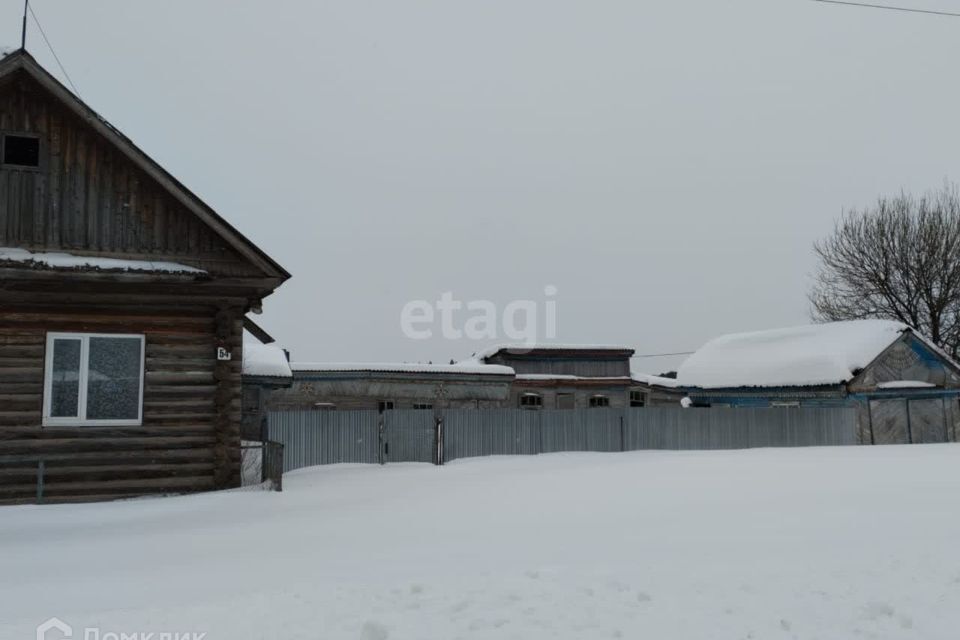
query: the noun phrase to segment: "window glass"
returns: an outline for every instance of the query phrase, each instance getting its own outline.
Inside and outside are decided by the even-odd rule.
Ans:
[[[543,399],[539,394],[530,393],[521,394],[519,401],[521,407],[523,408],[538,409],[542,407]]]
[[[592,408],[600,408],[609,406],[609,398],[605,396],[594,396],[589,399],[589,406]]]
[[[51,380],[51,394],[50,409],[52,417],[77,417],[79,410],[79,387],[81,352],[81,339],[55,339],[53,343],[53,350]]]
[[[89,343],[86,419],[91,420],[122,419],[137,419],[139,415],[141,362],[141,342],[140,338],[116,337],[91,337]]]
[[[7,135],[4,137],[3,152],[4,150],[3,162],[5,164],[26,167],[39,167],[39,138],[29,136]]]

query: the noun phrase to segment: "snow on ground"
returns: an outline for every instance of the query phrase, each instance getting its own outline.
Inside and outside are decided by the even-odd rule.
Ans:
[[[0,639],[33,638],[34,625],[54,615],[75,626],[120,631],[205,631],[207,640],[266,639],[411,639],[778,638],[954,638],[960,625],[960,444],[704,452],[645,452],[475,459],[445,465],[337,466],[304,470],[287,475],[284,493],[234,492],[100,505],[0,507]]]

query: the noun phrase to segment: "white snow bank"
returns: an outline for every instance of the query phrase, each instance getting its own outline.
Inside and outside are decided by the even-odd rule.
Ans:
[[[837,384],[851,380],[857,371],[867,366],[909,327],[899,322],[880,320],[857,320],[726,335],[710,341],[687,359],[679,368],[677,381],[680,386],[708,388],[797,386]]]
[[[484,364],[473,361],[467,361],[454,364],[401,363],[378,363],[294,362],[291,366],[294,371],[303,372],[370,372],[393,373],[437,373],[483,375],[514,375],[514,369],[505,366]]]
[[[634,639],[698,640],[724,638],[849,640],[856,637],[889,640],[955,638],[960,625],[960,562],[956,558],[960,510],[951,507],[960,491],[960,445],[899,446],[552,455],[465,460],[448,465],[341,465],[303,470],[286,475],[283,494],[256,491],[104,504],[0,508],[1,639],[35,638],[35,625],[55,615],[73,626],[76,639],[88,625],[106,632],[207,632],[207,640],[365,640]]]
[[[263,344],[248,332],[244,330],[243,341],[243,359],[242,374],[253,376],[276,377],[291,378],[293,373],[283,350],[278,344]]]
[[[90,268],[108,271],[140,271],[166,273],[177,273],[206,274],[205,270],[173,262],[133,260],[85,256],[79,256],[67,253],[53,252],[33,252],[20,248],[0,247],[0,262],[13,262],[43,266],[55,269],[67,269]]]

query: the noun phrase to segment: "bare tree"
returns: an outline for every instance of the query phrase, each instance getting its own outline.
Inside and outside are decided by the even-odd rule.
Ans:
[[[815,251],[821,260],[810,297],[814,320],[821,321],[878,318],[895,319],[914,327],[956,358],[960,352],[960,194],[955,184],[945,183],[941,189],[918,198],[904,193],[892,198],[881,198],[873,208],[845,212],[837,222],[831,236],[815,244]]]

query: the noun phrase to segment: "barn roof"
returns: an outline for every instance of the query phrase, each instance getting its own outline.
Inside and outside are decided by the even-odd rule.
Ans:
[[[715,388],[816,386],[841,384],[850,381],[904,333],[912,330],[903,323],[885,320],[856,320],[725,335],[710,341],[688,358],[678,369],[677,384],[682,387]],[[914,334],[939,354],[943,353],[919,334]]]
[[[110,142],[131,161],[159,184],[241,255],[262,270],[266,276],[282,281],[289,278],[291,274],[242,234],[138,147],[128,138],[68,89],[45,69],[23,48],[4,54],[0,51],[0,80],[18,71],[25,72],[97,132]]]
[[[504,352],[514,355],[541,355],[545,354],[558,355],[592,355],[600,353],[621,356],[633,355],[634,351],[631,347],[616,345],[561,344],[557,343],[536,343],[532,344],[520,343],[494,345],[479,351],[473,355],[471,359],[478,360],[483,360]]]

